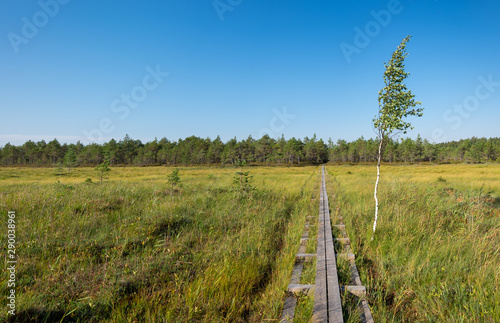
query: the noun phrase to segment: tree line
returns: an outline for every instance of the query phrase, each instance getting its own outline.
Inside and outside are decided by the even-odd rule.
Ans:
[[[98,165],[107,159],[111,165],[134,165],[138,166],[159,165],[229,165],[242,163],[268,165],[293,165],[318,164],[328,162],[347,162],[352,163],[377,162],[379,139],[366,139],[362,137],[350,142],[340,139],[335,142],[331,139],[326,142],[316,137],[299,139],[293,137],[289,139],[281,138],[275,139],[265,135],[259,139],[255,139],[250,136],[244,140],[231,139],[225,142],[218,137],[214,140],[193,136],[173,142],[165,138],[144,143],[139,140],[135,140],[128,136],[118,141],[113,139],[103,144],[61,144],[56,138],[48,143],[43,140],[38,142],[28,141],[18,146],[8,143],[0,149],[0,164],[6,166],[49,166],[62,165],[69,167]],[[471,163],[500,162],[500,138],[473,138],[443,143],[431,143],[419,136],[415,139],[385,139],[385,148],[383,158],[384,162],[428,162],[443,163],[464,162]]]

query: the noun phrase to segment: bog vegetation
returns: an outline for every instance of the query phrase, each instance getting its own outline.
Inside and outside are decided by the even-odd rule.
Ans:
[[[361,279],[368,289],[369,301],[376,322],[500,322],[500,295],[497,291],[500,287],[500,165],[485,165],[385,166],[385,175],[381,180],[379,191],[381,198],[380,211],[381,215],[374,241],[370,241],[371,234],[370,230],[373,211],[373,166],[328,166],[330,180],[327,189],[335,195],[331,200],[332,217],[342,215],[350,237]],[[349,275],[342,283],[349,284]]]
[[[110,167],[102,183],[93,167],[78,167],[61,171],[50,168],[0,168],[0,213],[16,210],[19,263],[17,275],[17,320],[30,322],[59,321],[101,322],[144,321],[244,321],[257,322],[279,320],[285,293],[307,215],[318,216],[319,167],[240,167]],[[500,191],[500,165],[387,165],[385,175],[380,181],[381,217],[374,240],[370,242],[373,208],[373,165],[327,165],[327,181],[333,224],[337,215],[342,215],[350,237],[363,283],[367,286],[370,305],[376,321],[455,321],[500,322]],[[312,296],[299,299],[299,321],[307,322],[311,316]],[[311,267],[307,269],[304,283],[313,283],[315,270]],[[355,300],[346,295],[344,304],[348,310]],[[341,282],[348,284],[349,275],[340,270]],[[0,321],[8,320],[6,311],[0,313]],[[0,271],[1,282],[5,282],[7,272]],[[354,313],[348,321],[356,322],[358,316]],[[5,235],[1,235],[1,242],[5,247]]]
[[[46,168],[0,168],[0,210],[3,215],[9,210],[16,210],[19,261],[17,276],[17,322],[79,321],[84,322],[118,322],[249,321],[258,322],[279,317],[286,288],[306,216],[316,213],[317,207],[311,201],[318,185],[318,170],[314,167],[286,169],[266,168],[249,169],[239,168],[111,168],[100,185],[101,169],[79,167],[62,173]],[[1,311],[0,321],[8,320],[6,311]],[[1,281],[5,282],[7,271],[1,271]]]

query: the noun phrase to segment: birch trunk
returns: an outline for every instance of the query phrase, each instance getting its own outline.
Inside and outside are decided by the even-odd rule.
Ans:
[[[373,226],[373,231],[372,235],[371,240],[373,240],[375,234],[378,217],[378,207],[379,209],[378,202],[378,198],[377,196],[380,173],[381,158],[383,141],[383,136],[382,136],[380,141],[378,154],[377,173],[377,177],[375,185],[374,195],[375,203],[375,214]]]

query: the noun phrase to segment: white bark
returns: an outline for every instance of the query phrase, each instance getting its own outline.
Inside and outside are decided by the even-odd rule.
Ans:
[[[377,177],[375,185],[374,195],[375,201],[375,214],[373,226],[373,231],[372,235],[371,240],[373,240],[375,234],[378,217],[378,207],[379,209],[377,193],[378,191],[378,187],[380,175],[380,169],[382,153],[383,137],[384,136],[382,136],[380,141],[378,154],[377,173]]]

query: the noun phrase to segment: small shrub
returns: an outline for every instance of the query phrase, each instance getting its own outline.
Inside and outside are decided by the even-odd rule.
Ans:
[[[109,167],[109,162],[108,158],[105,158],[105,161],[96,167],[95,169],[97,172],[98,176],[100,179],[100,183],[102,184],[103,179],[106,179],[106,174],[111,170]]]
[[[437,182],[446,182],[446,178],[445,180],[441,175],[437,180]]]
[[[234,190],[238,192],[247,192],[247,193],[252,191],[255,190],[251,183],[253,176],[249,176],[250,171],[245,172],[239,171],[240,172],[236,172],[234,177],[233,178],[233,182]]]
[[[175,168],[173,171],[169,176],[168,174],[168,183],[171,185],[172,191],[174,190],[176,186],[182,187],[180,175],[179,177],[179,169]]]

